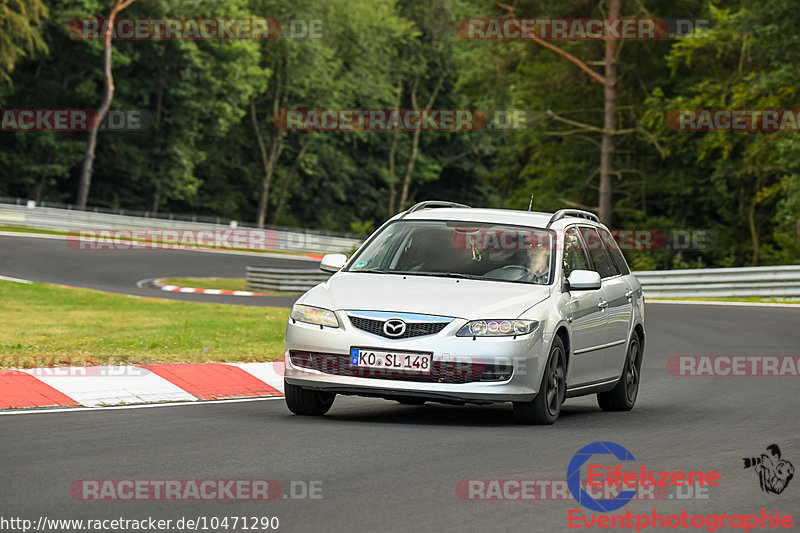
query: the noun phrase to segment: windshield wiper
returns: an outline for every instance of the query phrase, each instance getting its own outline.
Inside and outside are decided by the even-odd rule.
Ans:
[[[365,273],[386,274],[395,274],[395,272],[383,270],[381,269],[371,268],[373,269],[367,269],[349,270],[349,272],[354,273]]]
[[[409,275],[435,277],[445,277],[463,279],[472,279],[487,280],[487,278],[481,276],[451,272],[435,272],[413,271],[391,271],[379,269],[364,269],[362,270],[351,270],[348,272],[355,273],[389,274],[400,275]]]
[[[414,274],[425,276],[441,277],[445,277],[463,279],[469,279],[486,280],[486,278],[482,276],[466,274],[454,272],[424,272],[420,273],[418,272]]]

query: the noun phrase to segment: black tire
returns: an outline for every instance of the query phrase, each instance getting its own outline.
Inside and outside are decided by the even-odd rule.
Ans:
[[[320,416],[328,412],[334,401],[336,394],[334,393],[310,390],[306,390],[299,386],[289,384],[284,382],[285,401],[287,406],[291,412],[297,415]]]
[[[566,389],[565,375],[566,371],[566,358],[563,343],[560,337],[556,336],[552,345],[538,394],[535,399],[529,402],[513,402],[513,413],[514,421],[521,424],[549,425],[554,423],[560,414],[561,407],[565,399]]]
[[[640,340],[638,334],[634,331],[626,353],[626,358],[622,373],[618,382],[612,390],[597,394],[598,405],[605,411],[628,411],[632,409],[637,399],[641,373],[642,353]]]

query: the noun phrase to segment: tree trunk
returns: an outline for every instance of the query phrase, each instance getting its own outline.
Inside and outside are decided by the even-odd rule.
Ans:
[[[283,148],[281,135],[277,130],[273,132],[271,145],[269,155],[267,153],[263,138],[260,129],[255,106],[255,98],[251,96],[250,103],[251,118],[258,146],[260,151],[264,173],[259,202],[257,219],[256,223],[258,228],[263,228],[266,218],[271,181],[275,165]],[[275,95],[273,105],[273,116],[279,110],[280,94],[280,79],[279,74],[276,74],[276,84]]]
[[[404,209],[408,197],[408,193],[411,180],[416,161],[419,155],[419,143],[422,129],[421,125],[413,131],[412,149],[406,169],[404,177],[400,199],[397,209]],[[444,70],[438,80],[424,110],[426,114],[432,107],[444,80]],[[419,80],[417,79],[414,84],[411,95],[412,101],[412,107],[416,110],[416,92]]]
[[[752,266],[758,266],[760,246],[758,230],[755,219],[756,205],[755,198],[751,204],[748,215],[748,221],[753,249],[752,258]]]
[[[395,175],[395,160],[399,134],[399,131],[393,131],[392,135],[393,135],[389,156],[389,200],[387,217],[393,216],[396,210],[395,204],[397,191],[396,192]]]
[[[599,198],[599,216],[602,223],[608,226],[612,224],[613,200],[612,173],[614,149],[612,135],[615,129],[616,65],[616,40],[610,39],[606,41],[605,58],[604,99],[604,123],[601,146],[601,160]],[[611,0],[609,12],[609,20],[613,21],[619,18],[620,8],[620,0]]]
[[[160,191],[155,191],[153,195],[150,210],[150,215],[154,217],[157,215],[160,201]]]
[[[756,209],[758,201],[758,192],[760,189],[760,179],[756,178],[756,183],[755,190],[751,199],[748,211],[748,224],[753,248],[752,259],[752,265],[757,266],[759,261],[760,243],[758,227],[756,221]]]
[[[392,142],[389,155],[389,176],[388,180],[389,186],[389,200],[387,217],[392,217],[396,210],[395,204],[396,200],[395,165],[395,159],[399,136],[399,130],[392,131]],[[397,81],[395,105],[393,109],[398,110],[401,103],[403,84],[402,76],[398,76]]]
[[[276,224],[281,214],[284,207],[289,186],[297,172],[300,163],[307,151],[312,140],[311,133],[307,134],[307,135],[299,153],[292,165],[288,171],[283,183],[279,197],[278,203],[272,217],[272,224]]]
[[[155,177],[156,182],[154,186],[150,211],[152,216],[156,216],[158,212],[161,194],[162,183],[161,176],[161,172],[159,168],[151,168],[158,165],[157,161],[154,166],[152,161],[148,166],[151,170],[151,175]],[[157,94],[156,103],[155,116],[153,126],[157,130],[161,121],[163,106],[163,98],[164,90],[160,87]],[[157,153],[162,154],[165,146],[161,145],[159,148]]]
[[[76,203],[77,209],[86,209],[93,171],[93,164],[95,159],[99,125],[105,117],[110,107],[115,90],[112,72],[112,33],[116,15],[136,0],[116,0],[108,18],[108,22],[104,39],[104,68],[105,86],[104,97],[92,124],[82,166]]]

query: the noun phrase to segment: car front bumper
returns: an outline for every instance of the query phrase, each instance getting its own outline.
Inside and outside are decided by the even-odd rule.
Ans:
[[[541,380],[547,343],[542,333],[542,325],[529,335],[515,337],[456,337],[455,333],[467,322],[462,319],[455,319],[439,333],[403,339],[391,339],[354,328],[344,312],[336,312],[340,328],[323,327],[289,320],[285,338],[286,383],[310,389],[340,393],[391,398],[409,396],[456,402],[493,402],[530,401],[536,396]],[[406,373],[388,373],[382,370],[366,372],[350,365],[350,350],[355,347],[387,351],[431,353],[434,366],[430,374]]]

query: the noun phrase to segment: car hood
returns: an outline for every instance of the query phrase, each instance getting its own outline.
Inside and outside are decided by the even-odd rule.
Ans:
[[[300,298],[297,303],[335,310],[363,310],[426,314],[470,319],[489,318],[515,319],[529,308],[545,299],[550,293],[552,286],[505,282],[408,275],[339,272],[323,283],[313,288]]]

